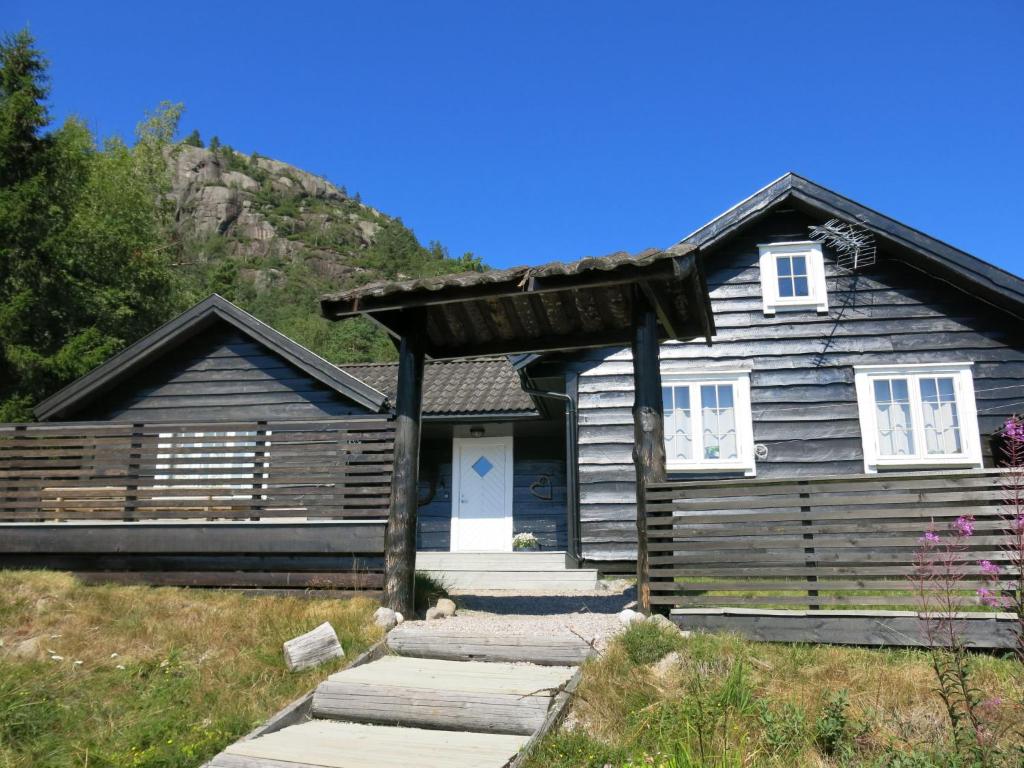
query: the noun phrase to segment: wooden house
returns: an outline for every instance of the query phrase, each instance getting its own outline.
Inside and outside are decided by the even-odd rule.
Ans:
[[[696,253],[710,293],[715,335],[660,346],[668,479],[682,481],[751,477],[789,479],[813,476],[992,467],[999,459],[991,437],[1024,403],[1024,280],[794,174],[786,174],[681,240]],[[493,575],[476,586],[545,586],[556,576],[582,588],[593,585],[595,570],[629,571],[637,551],[632,362],[628,347],[498,357],[428,360],[424,374],[417,536],[420,569]],[[332,365],[214,295],[38,406],[38,419],[68,421],[262,420],[378,417],[392,412],[397,372],[395,364]],[[855,259],[828,230],[830,224],[860,237],[864,248]],[[535,533],[540,553],[512,552],[514,534]]]
[[[699,246],[717,328],[710,345],[701,339],[662,344],[660,357],[664,398],[667,468],[671,480],[748,477],[785,479],[825,475],[991,467],[999,461],[991,439],[1008,417],[1024,408],[1024,280],[790,172],[683,238],[681,242]],[[519,357],[513,363],[535,377],[561,378],[578,405],[579,552],[582,559],[606,569],[635,557],[637,529],[631,409],[633,394],[629,348]],[[811,234],[834,219],[868,235],[875,252],[857,264]]]

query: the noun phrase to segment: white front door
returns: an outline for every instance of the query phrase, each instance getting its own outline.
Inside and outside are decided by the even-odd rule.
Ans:
[[[503,437],[455,438],[453,442],[453,477],[451,551],[512,551],[513,437]]]

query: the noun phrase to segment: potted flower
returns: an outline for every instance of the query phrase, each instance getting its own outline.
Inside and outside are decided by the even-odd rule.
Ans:
[[[540,547],[539,541],[533,533],[529,532],[525,532],[514,535],[512,543],[514,551],[537,551]]]

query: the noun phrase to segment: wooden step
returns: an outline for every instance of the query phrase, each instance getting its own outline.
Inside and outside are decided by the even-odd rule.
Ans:
[[[318,687],[313,697],[312,712],[314,717],[372,723],[528,735],[543,725],[554,695],[574,676],[574,668],[525,664],[473,662],[387,656],[369,664],[334,674]]]
[[[529,740],[529,736],[395,727],[320,720],[313,720],[253,739],[232,744],[210,763],[208,768],[414,768],[503,768]]]
[[[579,665],[595,652],[589,643],[569,632],[539,636],[527,635],[469,635],[440,629],[400,626],[387,634],[387,647],[399,655],[433,659],[442,659],[458,661],[509,662],[525,662],[538,665],[569,666]]]

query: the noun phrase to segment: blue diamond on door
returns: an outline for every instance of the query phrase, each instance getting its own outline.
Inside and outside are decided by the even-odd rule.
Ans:
[[[493,468],[493,464],[485,457],[481,455],[471,466],[474,471],[482,478]]]

